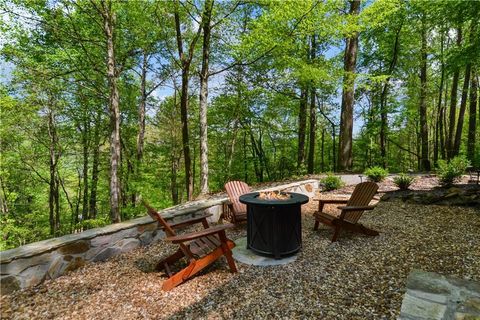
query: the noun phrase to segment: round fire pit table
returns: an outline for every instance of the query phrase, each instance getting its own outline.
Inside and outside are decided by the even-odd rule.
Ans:
[[[261,255],[272,256],[276,259],[281,259],[281,257],[291,255],[299,251],[302,245],[301,226],[301,205],[308,202],[309,198],[303,194],[293,193],[285,193],[291,196],[286,199],[265,199],[259,198],[259,193],[255,192],[239,196],[240,202],[247,205],[247,248]]]

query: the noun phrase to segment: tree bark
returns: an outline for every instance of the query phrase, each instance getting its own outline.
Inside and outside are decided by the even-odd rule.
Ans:
[[[106,39],[107,51],[107,74],[109,90],[109,104],[111,128],[110,146],[111,150],[110,165],[110,218],[112,223],[116,223],[120,221],[120,179],[119,172],[121,147],[120,142],[120,113],[119,106],[118,75],[116,68],[116,61],[114,39],[114,27],[116,19],[111,7],[112,3],[109,1],[106,3],[102,1],[104,24],[104,31]]]
[[[465,73],[463,85],[459,112],[454,144],[453,151],[453,156],[458,155],[460,150],[461,138],[463,129],[464,117],[466,109],[468,95],[468,91],[470,84],[470,80],[471,70],[472,66],[470,62],[468,62],[465,69]],[[476,28],[476,24],[472,22],[470,29],[470,36],[469,41],[472,46],[475,42]]]
[[[305,158],[305,145],[306,127],[307,113],[306,115],[307,109],[307,96],[308,92],[305,88],[301,88],[300,102],[299,104],[298,127],[298,139],[297,162],[297,170],[304,164]]]
[[[470,161],[473,166],[479,166],[480,164],[474,162],[478,159],[475,159],[475,147],[477,126],[476,122],[477,106],[477,100],[478,84],[475,69],[472,69],[471,74],[470,102],[469,107],[469,125],[467,141],[467,157]]]
[[[421,52],[421,66],[420,79],[421,83],[420,90],[420,106],[419,110],[420,116],[420,125],[421,147],[421,159],[420,166],[421,170],[426,171],[430,171],[429,150],[428,132],[427,113],[426,94],[427,96],[427,36],[426,15],[424,14],[422,18],[422,38],[421,42],[422,44]]]
[[[146,98],[147,100],[146,84],[146,80],[148,64],[148,54],[144,49],[143,54],[143,60],[141,73],[140,80],[140,100],[138,108],[138,124],[137,147],[137,171],[140,164],[143,158],[144,148],[145,126]]]
[[[442,31],[441,40],[441,76],[439,88],[439,92],[437,106],[438,113],[437,124],[436,141],[434,153],[434,165],[436,165],[439,155],[439,153],[444,160],[444,150],[445,146],[444,141],[444,129],[443,122],[445,111],[442,102],[442,96],[445,79],[445,66],[443,54],[444,52],[444,34]]]
[[[83,184],[82,219],[88,219],[88,196],[89,198],[88,191],[89,193],[88,184],[88,176],[89,154],[89,141],[88,137],[90,129],[89,120],[87,116],[87,112],[85,112],[84,117],[82,135],[83,157],[83,173],[82,171]]]
[[[58,190],[57,166],[59,153],[58,150],[58,139],[56,131],[55,118],[54,111],[49,108],[47,112],[47,123],[49,139],[49,171],[50,175],[49,182],[49,212],[50,234],[53,236],[57,234],[58,228],[60,224],[59,217],[58,205],[59,203],[58,199],[59,195]]]
[[[192,199],[193,193],[193,185],[191,157],[189,138],[188,119],[188,88],[191,63],[193,56],[195,46],[201,31],[202,26],[200,25],[196,34],[189,45],[188,54],[185,54],[183,48],[183,42],[181,30],[180,16],[178,10],[179,4],[178,0],[175,4],[175,10],[174,14],[177,46],[179,58],[180,60],[182,77],[180,104],[182,131],[182,139],[185,170],[185,178],[187,197],[188,201]]]
[[[315,143],[316,125],[316,105],[315,101],[316,97],[316,90],[313,84],[310,90],[310,111],[309,138],[309,145],[307,167],[307,173],[313,174],[314,170]],[[315,35],[312,35],[311,40],[311,62],[313,63],[316,57],[316,40]]]
[[[354,95],[354,86],[355,78],[356,62],[358,47],[358,32],[354,32],[351,37],[346,39],[346,43],[344,59],[344,69],[343,88],[341,110],[340,135],[339,138],[339,161],[338,165],[340,170],[351,170],[353,163],[352,153],[353,145],[352,132],[353,134],[353,117]],[[350,3],[350,10],[348,14],[358,16],[360,9],[360,0],[351,0]]]
[[[209,176],[208,151],[208,132],[207,109],[208,90],[209,68],[210,41],[211,33],[211,17],[213,6],[213,0],[206,0],[202,19],[203,33],[202,65],[200,75],[200,94],[199,99],[200,147],[200,194],[204,195],[209,192],[208,180]]]
[[[447,143],[447,158],[450,159],[453,157],[454,151],[454,139],[456,116],[457,92],[458,88],[459,72],[459,68],[456,68],[454,72],[452,84],[450,105],[449,120],[448,136]],[[462,32],[461,28],[457,28],[457,47],[460,47],[462,39]]]
[[[380,126],[380,149],[382,165],[385,169],[387,166],[387,151],[386,146],[388,126],[387,94],[388,96],[389,82],[392,74],[394,70],[398,59],[399,43],[399,38],[403,23],[402,23],[396,33],[392,54],[392,58],[389,64],[388,73],[387,79],[386,79],[382,89],[380,100],[381,128]]]
[[[470,79],[471,68],[471,64],[467,64],[465,72],[464,82],[463,85],[460,106],[457,123],[453,149],[452,156],[453,157],[458,155],[460,150],[461,138],[463,129],[464,117],[466,109],[468,92]]]
[[[96,219],[97,215],[97,188],[99,177],[100,139],[101,115],[102,111],[98,109],[95,121],[94,138],[94,146],[92,164],[91,183],[89,205],[89,219]]]

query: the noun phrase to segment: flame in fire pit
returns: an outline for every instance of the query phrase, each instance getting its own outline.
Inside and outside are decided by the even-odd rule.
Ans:
[[[278,191],[269,191],[265,192],[260,192],[258,196],[259,199],[268,200],[286,200],[291,198],[291,195],[289,194]]]

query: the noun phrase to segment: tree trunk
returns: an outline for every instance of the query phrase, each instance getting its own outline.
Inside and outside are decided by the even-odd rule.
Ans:
[[[146,84],[146,80],[148,64],[148,55],[144,49],[143,54],[143,60],[141,73],[140,80],[140,100],[138,108],[138,124],[137,147],[137,174],[138,172],[138,168],[140,164],[143,157],[144,149],[145,125],[146,100],[147,99]]]
[[[50,235],[55,236],[57,232],[59,224],[58,209],[58,181],[56,173],[57,172],[56,168],[58,161],[58,153],[57,148],[58,140],[56,132],[55,118],[54,111],[48,108],[47,114],[47,118],[49,141],[49,169],[50,173],[49,184],[49,213]]]
[[[454,72],[452,84],[450,105],[449,122],[448,134],[447,145],[447,158],[450,159],[453,157],[454,151],[454,138],[456,114],[457,95],[459,75],[459,68],[456,68]],[[457,47],[460,47],[462,39],[462,32],[461,28],[457,28]]]
[[[171,162],[171,180],[170,182],[172,201],[174,205],[178,204],[179,202],[178,188],[177,181],[177,176],[178,166],[179,168],[178,160],[176,157],[172,157]]]
[[[444,160],[444,150],[445,146],[444,141],[444,129],[443,122],[445,111],[442,102],[442,93],[444,85],[445,79],[445,66],[443,54],[444,50],[444,34],[442,31],[441,40],[441,77],[440,81],[437,107],[438,113],[437,123],[436,142],[436,146],[434,152],[434,166],[436,166],[439,155],[439,153]]]
[[[183,47],[183,43],[180,20],[180,15],[178,9],[179,3],[178,0],[175,4],[175,10],[174,15],[176,35],[177,46],[181,67],[182,80],[181,89],[181,95],[180,108],[181,114],[182,136],[182,141],[184,158],[185,172],[185,178],[187,197],[187,201],[191,201],[193,194],[192,164],[189,141],[188,116],[188,89],[190,68],[196,42],[200,34],[201,29],[201,25],[189,46],[188,55],[185,55]]]
[[[104,30],[107,44],[107,74],[109,90],[109,104],[111,128],[110,146],[111,150],[110,165],[110,218],[112,223],[116,223],[120,221],[120,179],[119,172],[121,147],[120,142],[120,114],[119,105],[118,76],[116,68],[116,60],[114,44],[114,33],[115,15],[111,10],[111,2],[103,3]]]
[[[309,136],[309,145],[307,167],[307,173],[313,174],[314,170],[315,141],[316,127],[316,105],[315,101],[316,95],[316,90],[312,83],[312,87],[310,89],[311,93],[310,100],[310,113]],[[315,61],[316,55],[316,40],[315,35],[312,35],[311,40],[311,62]]]
[[[458,155],[460,150],[461,138],[463,129],[464,117],[466,109],[467,100],[470,78],[471,68],[471,64],[467,64],[465,72],[464,82],[463,84],[462,93],[457,125],[452,156],[453,157]]]
[[[430,171],[429,150],[428,132],[427,113],[426,94],[427,96],[427,36],[426,17],[425,13],[422,18],[422,38],[421,61],[421,70],[420,79],[421,83],[420,90],[420,125],[421,147],[421,161],[420,166],[421,170],[426,171]]]
[[[341,110],[340,135],[339,138],[339,161],[338,165],[340,170],[351,170],[353,163],[352,153],[353,145],[352,135],[353,131],[353,117],[354,95],[354,86],[355,78],[356,62],[358,47],[358,32],[354,32],[351,37],[347,38],[344,59],[344,69],[343,88]],[[350,8],[349,15],[353,15],[358,16],[360,9],[360,0],[351,0],[350,3]]]
[[[467,157],[470,161],[473,166],[479,166],[480,164],[474,162],[477,160],[475,156],[475,145],[477,125],[476,122],[477,105],[477,101],[478,83],[474,67],[471,72],[471,84],[470,93],[469,116],[469,125],[467,143]]]
[[[459,113],[453,150],[453,156],[458,155],[460,150],[461,138],[463,129],[464,117],[466,109],[470,79],[472,65],[469,61],[466,66],[461,98],[460,107]],[[470,37],[469,39],[470,45],[474,45],[475,41],[476,28],[476,24],[472,22],[470,30]]]
[[[96,219],[97,215],[97,187],[99,178],[100,146],[100,136],[101,118],[102,110],[98,110],[96,115],[94,135],[94,146],[92,164],[92,169],[91,186],[89,204],[89,219]]]
[[[83,156],[83,170],[82,174],[83,182],[83,190],[82,213],[82,219],[88,219],[88,191],[89,193],[88,184],[88,175],[89,153],[89,141],[88,137],[90,129],[89,120],[87,116],[87,112],[85,112],[84,119],[83,129],[82,134]]]
[[[208,132],[207,109],[208,88],[209,68],[210,39],[211,33],[211,17],[213,5],[213,0],[206,0],[202,19],[203,31],[202,67],[200,74],[200,94],[199,99],[200,147],[200,194],[207,194],[209,191],[208,181],[209,175],[208,152]]]
[[[382,165],[385,169],[387,166],[387,148],[386,148],[388,121],[387,98],[389,86],[389,82],[392,74],[394,70],[398,59],[399,43],[399,38],[403,23],[402,23],[396,33],[393,49],[392,56],[387,73],[388,75],[387,79],[386,79],[382,89],[380,100],[381,128],[380,126],[380,148]]]
[[[325,170],[324,153],[325,135],[325,128],[322,129],[321,142],[321,172],[324,172]]]
[[[305,158],[305,146],[306,124],[307,100],[307,90],[302,87],[301,91],[298,120],[298,140],[297,163],[297,170],[304,164]]]

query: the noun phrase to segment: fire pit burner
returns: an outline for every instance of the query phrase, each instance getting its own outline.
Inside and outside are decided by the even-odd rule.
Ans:
[[[301,205],[308,202],[309,198],[304,195],[296,193],[284,193],[282,198],[278,199],[261,199],[260,193],[256,192],[243,195],[239,198],[240,202],[247,205],[247,248],[261,255],[272,256],[276,259],[293,254],[299,251],[302,245],[301,230]]]
[[[283,200],[290,199],[291,197],[291,195],[287,193],[278,191],[268,191],[264,192],[259,192],[258,198],[264,200]]]

